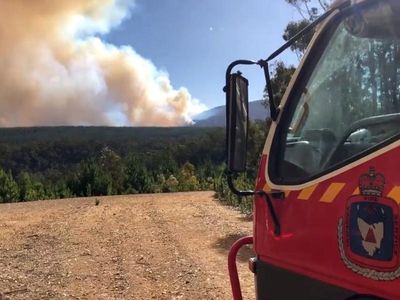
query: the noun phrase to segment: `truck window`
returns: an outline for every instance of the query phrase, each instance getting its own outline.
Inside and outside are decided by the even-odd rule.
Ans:
[[[273,181],[280,184],[300,184],[339,167],[344,163],[357,158],[383,146],[387,142],[396,138],[400,132],[400,46],[398,17],[383,16],[381,20],[375,13],[383,13],[376,7],[344,19],[338,22],[334,31],[313,70],[297,92],[291,92],[274,140],[273,151],[273,163],[270,168],[270,176]],[[368,31],[368,27],[374,28],[374,31]]]

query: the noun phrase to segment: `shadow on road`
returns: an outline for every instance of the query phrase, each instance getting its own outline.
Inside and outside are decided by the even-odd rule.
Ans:
[[[250,222],[254,221],[253,220],[253,216],[250,214],[243,214],[237,218],[241,221]]]
[[[247,236],[246,234],[231,234],[221,238],[217,239],[213,244],[213,247],[221,254],[226,256],[227,257],[229,249],[235,241],[242,237]],[[249,258],[254,256],[255,255],[252,249],[252,246],[246,246],[240,249],[237,257],[238,261],[244,262],[248,261]]]

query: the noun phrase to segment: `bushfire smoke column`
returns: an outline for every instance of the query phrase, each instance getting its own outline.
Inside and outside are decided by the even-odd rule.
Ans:
[[[22,0],[0,1],[0,126],[65,125],[148,125],[168,126],[190,123],[192,115],[204,109],[203,105],[193,98],[185,88],[174,89],[166,73],[161,72],[148,60],[139,55],[132,47],[118,47],[105,43],[100,37],[119,25],[129,15],[129,11],[134,8],[134,2],[125,0],[59,0],[55,1],[41,0],[30,1]]]

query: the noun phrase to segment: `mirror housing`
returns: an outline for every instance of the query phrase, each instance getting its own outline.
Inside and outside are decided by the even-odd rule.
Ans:
[[[240,72],[234,74],[230,74],[228,79],[226,92],[227,94],[227,129],[227,158],[228,172],[238,173],[246,171],[247,142],[249,121],[248,108],[248,80],[242,76]]]

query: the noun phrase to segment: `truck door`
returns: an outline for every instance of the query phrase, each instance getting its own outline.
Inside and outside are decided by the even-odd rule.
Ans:
[[[256,196],[255,223],[255,247],[261,267],[265,272],[257,280],[260,299],[291,299],[287,295],[291,295],[298,299],[341,299],[356,294],[367,294],[392,299],[400,299],[400,232],[399,223],[400,177],[400,48],[399,19],[393,8],[378,0],[375,5],[336,15],[321,28],[283,100],[278,121],[273,123],[264,151],[258,184],[258,188],[267,192],[274,190],[286,192],[284,199],[272,199],[281,227],[279,236],[274,232],[269,209],[262,196]]]

